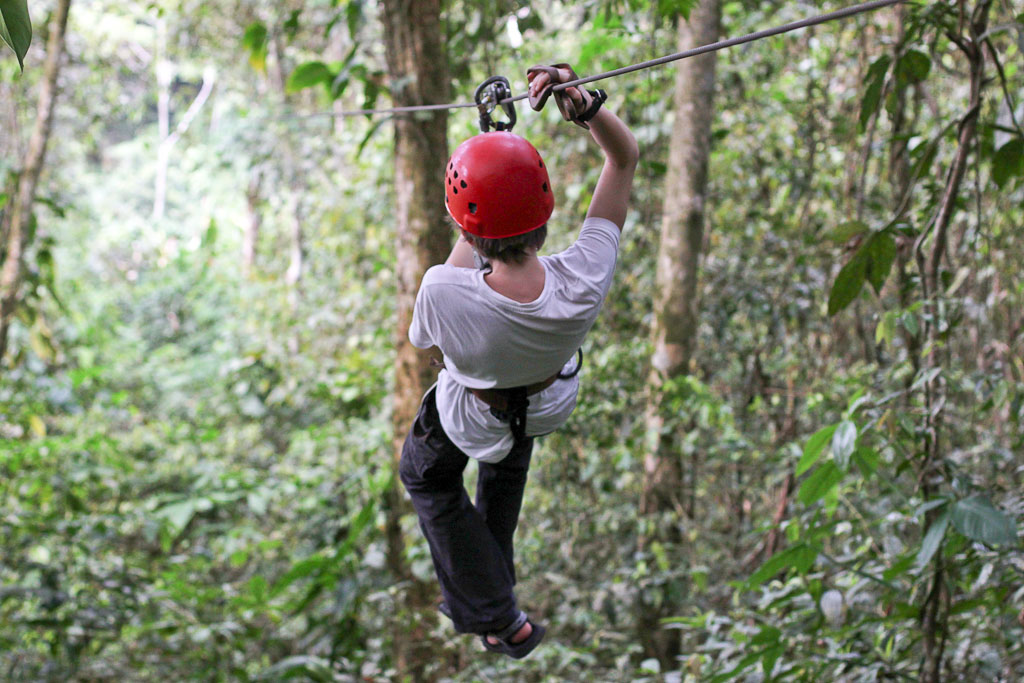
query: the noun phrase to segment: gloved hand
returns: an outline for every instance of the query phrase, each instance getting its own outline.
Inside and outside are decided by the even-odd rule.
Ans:
[[[537,111],[541,110],[550,95],[554,92],[556,103],[565,121],[571,121],[584,128],[589,129],[587,123],[597,112],[608,96],[603,90],[590,91],[584,88],[573,86],[557,92],[553,91],[553,85],[579,79],[568,63],[559,63],[550,66],[536,65],[527,70],[527,77],[529,84],[529,98],[531,107]]]

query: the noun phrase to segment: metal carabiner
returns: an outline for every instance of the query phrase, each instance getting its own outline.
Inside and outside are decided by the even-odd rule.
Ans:
[[[516,122],[516,111],[513,103],[503,101],[511,98],[511,88],[508,80],[502,76],[494,76],[484,81],[475,91],[474,98],[479,114],[479,124],[483,133],[489,132],[492,127],[498,131],[511,131]],[[509,121],[494,121],[491,117],[491,113],[500,105]]]

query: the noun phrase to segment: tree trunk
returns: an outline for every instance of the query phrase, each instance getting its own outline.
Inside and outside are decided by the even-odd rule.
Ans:
[[[422,395],[434,379],[427,353],[412,346],[407,338],[416,292],[426,268],[444,260],[450,247],[451,231],[447,224],[441,196],[443,171],[447,158],[447,111],[438,111],[419,116],[403,116],[395,119],[396,258],[397,295],[395,341],[397,355],[393,416],[394,437],[393,460],[394,478],[385,500],[389,567],[398,579],[412,579],[405,561],[400,519],[408,510],[396,471],[401,445],[415,416]],[[385,0],[383,7],[387,62],[394,104],[400,106],[448,102],[447,64],[441,36],[440,0]],[[437,654],[431,654],[422,617],[433,618],[433,610],[422,610],[429,594],[414,582],[406,596],[405,613],[396,621],[394,661],[400,676],[423,681],[424,663]]]
[[[261,205],[263,174],[262,170],[257,167],[250,172],[250,179],[246,194],[247,215],[248,219],[243,236],[242,253],[242,265],[243,273],[246,277],[250,277],[254,266],[262,219]]]
[[[37,186],[45,158],[46,150],[52,127],[52,119],[57,90],[57,85],[65,44],[65,33],[71,0],[59,0],[50,22],[43,78],[39,90],[36,121],[29,143],[10,213],[6,234],[6,252],[0,276],[0,361],[6,353],[9,328],[18,303],[22,276],[24,254]]]
[[[646,420],[651,443],[645,459],[641,513],[652,518],[640,541],[644,547],[650,542],[680,544],[676,524],[661,525],[659,518],[681,514],[685,500],[681,448],[670,418],[665,381],[686,375],[693,356],[697,330],[698,262],[702,242],[716,59],[712,54],[682,61],[677,68],[674,103],[675,112],[657,263],[654,344]],[[658,620],[676,611],[680,592],[667,586],[659,596],[642,596],[638,607],[640,635],[647,655],[657,657],[664,666],[672,666],[679,651],[678,632],[661,628]],[[688,21],[679,20],[678,49],[682,51],[718,40],[721,13],[719,0],[703,0],[693,11]]]
[[[924,369],[941,368],[939,333],[940,327],[940,303],[944,295],[940,267],[945,257],[949,223],[957,208],[960,186],[967,168],[969,155],[977,145],[977,123],[982,107],[985,82],[985,53],[983,45],[992,0],[981,0],[972,10],[966,28],[969,35],[950,36],[968,59],[970,80],[970,97],[967,110],[959,125],[958,146],[946,178],[945,185],[932,229],[923,231],[915,243],[915,255],[926,299],[933,317],[925,323],[928,351],[924,359]],[[931,586],[922,606],[922,639],[924,659],[919,679],[925,683],[939,683],[942,679],[942,667],[948,631],[950,596],[942,551],[935,554],[932,564]],[[934,477],[943,459],[942,437],[947,396],[945,378],[940,374],[924,383],[924,454],[918,473],[922,498],[928,501],[935,493]],[[934,509],[925,514],[925,530],[932,525],[940,511]],[[925,254],[925,243],[929,236],[933,237],[930,253]]]

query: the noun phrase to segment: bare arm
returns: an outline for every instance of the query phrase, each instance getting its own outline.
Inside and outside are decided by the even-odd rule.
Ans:
[[[604,218],[616,224],[621,231],[625,221],[632,183],[639,157],[639,149],[634,137],[626,125],[609,108],[602,108],[589,122],[591,135],[605,153],[605,162],[586,216]],[[582,111],[589,107],[592,97],[586,90],[574,87],[566,89],[566,93],[577,105],[577,110]],[[534,95],[542,91],[552,80],[547,72],[536,72],[530,81],[530,94]],[[571,75],[571,71],[560,68],[559,75],[564,83]]]
[[[460,234],[445,264],[459,267],[472,268],[476,268],[473,256],[473,250],[470,244],[466,241],[464,237]]]
[[[589,123],[592,136],[605,153],[605,162],[586,216],[606,218],[616,224],[621,230],[625,222],[632,183],[639,158],[639,151],[635,138],[623,122],[610,109],[602,108]]]

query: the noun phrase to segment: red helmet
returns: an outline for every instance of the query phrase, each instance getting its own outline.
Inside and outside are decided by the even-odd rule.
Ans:
[[[446,208],[454,220],[469,233],[484,238],[503,238],[524,234],[542,226],[553,212],[554,199],[545,165],[537,150],[525,139],[510,132],[488,132],[476,136],[462,143],[453,154],[446,169]]]

